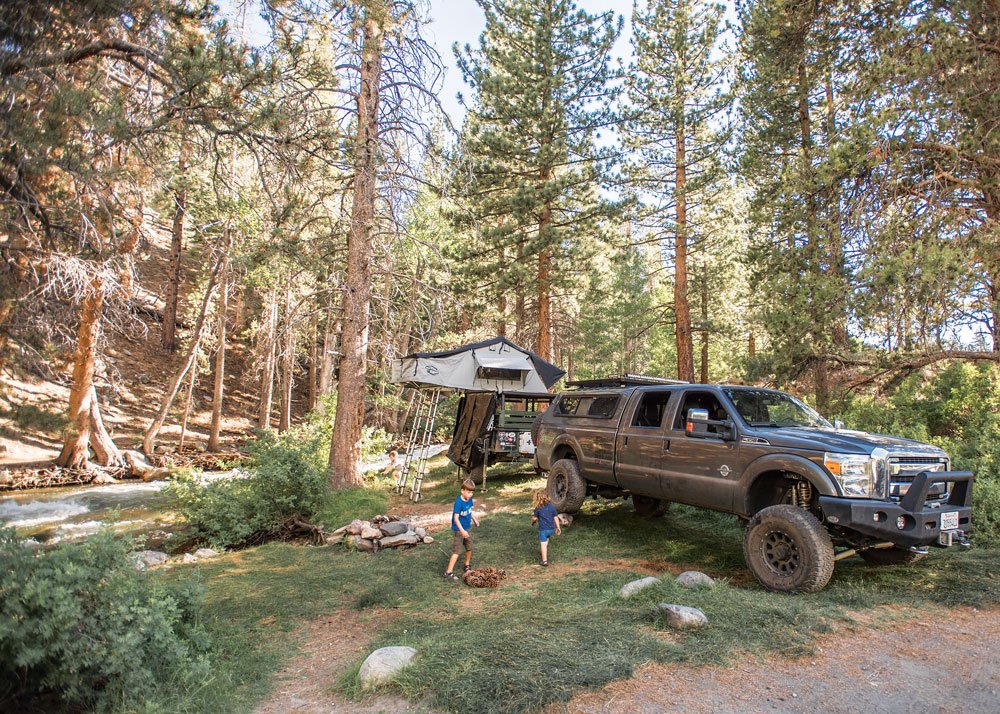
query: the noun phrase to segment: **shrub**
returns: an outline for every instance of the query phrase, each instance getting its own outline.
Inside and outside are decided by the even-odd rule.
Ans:
[[[202,593],[190,585],[164,585],[137,571],[127,557],[130,541],[116,541],[110,532],[103,532],[83,543],[63,545],[37,553],[25,547],[12,530],[0,530],[0,709],[10,711],[62,701],[64,707],[103,709],[128,709],[154,698],[158,689],[178,689],[208,680],[207,639],[196,617]]]
[[[170,492],[177,502],[180,511],[201,537],[217,547],[242,546],[259,542],[277,533],[285,522],[295,518],[309,519],[317,510],[327,492],[326,459],[321,444],[322,436],[308,424],[279,436],[263,431],[251,447],[255,466],[251,472],[242,477],[203,483],[195,476],[180,477],[170,485]]]

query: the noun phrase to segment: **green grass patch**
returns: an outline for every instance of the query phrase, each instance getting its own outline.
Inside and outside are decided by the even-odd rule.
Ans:
[[[388,478],[377,481],[377,488],[359,487],[332,492],[326,496],[313,518],[316,523],[321,524],[328,529],[335,529],[347,524],[356,518],[367,519],[383,513],[387,510],[389,498]]]

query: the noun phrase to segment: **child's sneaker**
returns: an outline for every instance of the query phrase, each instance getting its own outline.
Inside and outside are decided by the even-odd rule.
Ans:
[[[548,567],[549,564],[547,560],[542,560],[541,562],[541,566],[546,567]]]
[[[462,571],[465,573],[469,573],[471,570],[471,566],[472,565],[468,564],[464,566],[464,570]]]
[[[458,577],[452,572],[444,572],[444,577],[452,581],[458,581]]]

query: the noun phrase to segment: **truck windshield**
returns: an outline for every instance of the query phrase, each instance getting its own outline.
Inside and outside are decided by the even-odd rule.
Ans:
[[[744,389],[725,389],[724,391],[742,416],[750,426],[767,427],[817,427],[832,428],[831,424],[810,407],[788,394],[766,390]]]

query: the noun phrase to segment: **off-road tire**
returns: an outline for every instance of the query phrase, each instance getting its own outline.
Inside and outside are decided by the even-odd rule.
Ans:
[[[463,477],[472,480],[477,485],[482,485],[485,478],[485,473],[484,464],[481,463],[469,469],[463,469]]]
[[[671,502],[667,500],[644,496],[637,494],[632,494],[632,498],[635,511],[640,517],[653,519],[663,517],[669,510]]]
[[[764,508],[752,517],[745,532],[743,549],[747,565],[758,581],[768,590],[783,592],[818,592],[830,581],[834,567],[834,551],[830,537],[817,518],[804,509],[789,504],[782,504]]]
[[[554,463],[548,473],[547,490],[551,501],[559,513],[576,513],[582,505],[586,497],[586,482],[579,473],[577,462],[571,459],[560,459]]]
[[[927,553],[915,552],[905,548],[902,548],[898,547],[879,549],[871,549],[858,552],[858,555],[869,564],[879,566],[906,565],[914,563],[923,558]]]

